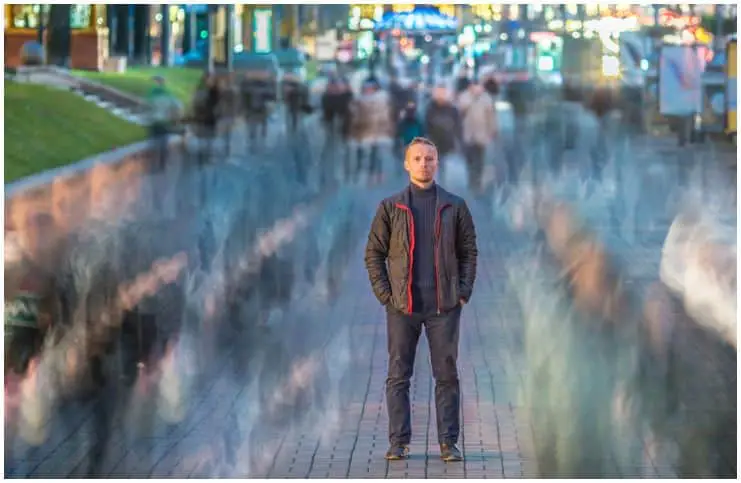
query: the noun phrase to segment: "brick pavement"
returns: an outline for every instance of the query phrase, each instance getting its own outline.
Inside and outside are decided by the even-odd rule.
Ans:
[[[462,431],[460,444],[466,460],[459,464],[445,464],[439,460],[435,425],[434,392],[426,340],[421,338],[411,391],[413,435],[410,460],[388,463],[382,458],[387,448],[387,421],[384,397],[384,382],[386,374],[385,321],[383,311],[371,293],[362,261],[362,245],[357,248],[346,275],[341,293],[333,307],[322,307],[309,295],[298,301],[289,316],[311,320],[309,338],[314,337],[309,354],[322,353],[330,374],[320,373],[312,381],[316,387],[332,389],[331,402],[294,417],[289,425],[261,423],[260,416],[249,419],[241,411],[235,424],[235,410],[255,406],[253,382],[245,378],[237,385],[228,367],[231,354],[225,354],[221,368],[195,393],[188,418],[176,425],[155,424],[155,430],[145,438],[131,439],[124,430],[135,411],[114,425],[114,441],[103,468],[110,477],[182,477],[249,476],[316,478],[350,477],[355,478],[490,478],[537,477],[531,429],[525,409],[518,406],[518,391],[523,376],[520,363],[522,342],[521,317],[515,300],[508,292],[503,260],[519,242],[500,223],[491,220],[482,206],[472,205],[479,235],[480,260],[475,295],[463,312],[461,327],[460,369],[462,400]],[[42,477],[83,476],[90,446],[90,411],[70,408],[50,440],[36,450],[17,443],[13,458],[6,458],[5,477]],[[239,445],[236,453],[237,463],[229,462],[224,435],[232,425],[248,443]],[[673,470],[657,459],[646,476],[674,476]],[[655,256],[656,248],[637,245],[632,249],[644,251],[646,257]],[[263,426],[256,439],[249,435],[250,425]],[[242,463],[247,460],[255,460],[247,469]]]
[[[413,424],[412,459],[388,465],[383,456],[387,448],[387,421],[384,397],[384,382],[386,374],[385,319],[381,308],[371,293],[362,261],[363,236],[348,269],[340,297],[332,308],[308,307],[317,304],[308,295],[291,313],[322,321],[327,330],[312,347],[323,347],[330,366],[345,355],[345,362],[338,362],[340,374],[334,390],[334,420],[325,408],[299,416],[293,424],[266,429],[256,442],[269,454],[267,465],[254,464],[249,470],[225,463],[224,430],[233,422],[234,407],[248,407],[254,400],[248,379],[236,385],[228,367],[228,353],[220,370],[196,392],[188,419],[173,427],[154,421],[153,431],[145,437],[131,437],[131,425],[147,408],[132,408],[114,424],[113,443],[102,466],[108,476],[170,477],[240,475],[279,477],[441,477],[445,478],[512,477],[535,475],[529,455],[531,446],[529,426],[518,419],[515,403],[517,374],[511,368],[517,336],[517,309],[507,300],[499,243],[487,221],[479,221],[481,260],[475,298],[464,310],[462,320],[460,368],[462,395],[462,423],[461,446],[466,462],[448,465],[439,460],[435,423],[433,388],[427,345],[422,337],[412,386]],[[6,459],[6,477],[83,477],[91,447],[90,406],[69,408],[51,432],[52,438],[36,450],[17,442],[13,456]],[[237,457],[246,459],[255,449],[241,445]],[[318,387],[330,387],[317,376],[313,382]],[[340,333],[347,337],[333,347],[332,343]],[[250,431],[240,423],[240,432]]]
[[[314,435],[302,434],[300,438],[284,442],[269,477],[432,478],[490,478],[535,476],[535,465],[531,455],[531,431],[527,421],[519,419],[516,405],[517,375],[511,368],[518,337],[517,310],[513,300],[506,298],[506,279],[502,271],[502,236],[493,236],[496,226],[480,217],[480,264],[475,296],[463,312],[461,324],[461,345],[459,365],[462,397],[462,432],[460,442],[466,460],[461,464],[446,464],[439,459],[435,422],[434,389],[426,340],[421,338],[411,389],[412,427],[411,458],[407,461],[387,463],[383,457],[388,445],[384,385],[386,374],[385,315],[370,291],[360,251],[348,273],[345,285],[348,289],[336,311],[355,314],[350,330],[355,356],[347,373],[346,399],[339,427],[331,439],[321,439]]]

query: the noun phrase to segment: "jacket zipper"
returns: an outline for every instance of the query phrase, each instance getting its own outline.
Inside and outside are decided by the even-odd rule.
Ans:
[[[412,292],[412,282],[414,258],[413,253],[415,246],[414,223],[413,215],[410,208],[397,202],[397,207],[406,211],[408,215],[409,221],[410,242],[409,251],[410,262],[409,262],[407,290],[408,294],[407,298],[408,304],[408,314],[412,314],[413,301]]]
[[[437,314],[440,315],[441,311],[441,299],[439,287],[439,250],[441,226],[441,217],[442,211],[449,205],[443,205],[438,210],[435,223],[435,235],[434,258],[435,283],[436,289]]]

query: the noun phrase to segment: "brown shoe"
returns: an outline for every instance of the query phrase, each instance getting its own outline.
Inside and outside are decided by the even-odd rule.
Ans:
[[[407,445],[394,445],[389,448],[385,455],[385,459],[391,461],[409,459],[409,449]]]
[[[440,445],[440,456],[443,461],[448,462],[458,462],[463,460],[462,454],[455,444],[446,444],[444,443]]]

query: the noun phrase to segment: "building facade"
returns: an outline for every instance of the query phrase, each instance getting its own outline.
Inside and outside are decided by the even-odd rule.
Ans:
[[[86,69],[99,69],[102,65],[102,60],[108,56],[108,30],[106,26],[106,5],[101,4],[85,5],[62,5],[15,4],[4,6],[5,12],[4,50],[6,67],[17,67],[21,61],[21,49],[26,42],[41,41],[46,47],[48,59],[58,60],[63,58],[60,62],[73,68]]]
[[[318,23],[323,17],[307,6],[238,4],[222,5],[155,5],[127,4],[59,5],[16,4],[5,6],[5,65],[16,68],[21,62],[21,51],[24,43],[36,41],[46,46],[47,62],[76,69],[101,70],[109,57],[125,57],[130,64],[172,65],[178,57],[191,52],[206,57],[210,52],[217,63],[225,62],[229,53],[261,48],[270,50],[298,44],[301,35],[318,30]]]

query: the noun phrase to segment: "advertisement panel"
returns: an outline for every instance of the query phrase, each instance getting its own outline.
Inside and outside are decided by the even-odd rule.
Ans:
[[[665,116],[689,116],[702,111],[703,94],[702,85],[702,75],[704,63],[697,50],[691,46],[667,45],[662,47],[660,54],[659,71],[659,112]]]
[[[726,97],[727,109],[726,132],[730,134],[736,133],[737,99],[737,43],[735,39],[727,44],[726,83]]]
[[[255,9],[253,15],[253,48],[255,52],[260,53],[270,52],[272,48],[273,27],[272,22],[272,10],[268,9]]]

